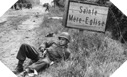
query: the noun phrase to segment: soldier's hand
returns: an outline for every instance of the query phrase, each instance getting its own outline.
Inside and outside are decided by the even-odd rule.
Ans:
[[[40,47],[39,48],[40,52],[42,52],[43,53],[45,49],[46,48]]]

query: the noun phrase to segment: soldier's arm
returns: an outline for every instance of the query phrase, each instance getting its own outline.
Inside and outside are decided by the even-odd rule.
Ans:
[[[70,58],[71,53],[69,48],[68,50],[67,48],[67,51],[65,53],[65,60]]]
[[[39,50],[43,50],[44,52],[45,49],[50,47],[53,43],[53,41],[46,41],[44,42],[40,45]]]

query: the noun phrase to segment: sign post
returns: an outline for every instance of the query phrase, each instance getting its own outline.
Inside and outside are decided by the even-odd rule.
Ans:
[[[64,20],[63,25],[66,27],[76,28],[81,29],[90,30],[94,31],[105,32],[107,18],[108,12],[108,7],[106,6],[101,6],[94,4],[81,2],[77,1],[73,1],[67,0],[65,8],[66,8],[65,11],[64,15],[64,19],[62,20]]]

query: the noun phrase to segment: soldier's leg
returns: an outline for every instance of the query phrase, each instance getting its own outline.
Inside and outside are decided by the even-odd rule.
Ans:
[[[26,57],[33,60],[38,60],[38,55],[39,55],[36,49],[33,47],[27,44],[22,44],[20,48],[16,58],[19,60],[25,60],[26,58]]]
[[[48,66],[49,68],[49,63],[46,63],[48,62],[38,60],[38,61],[34,63],[28,67],[30,70],[34,70],[34,69],[39,72],[40,71],[46,69]]]
[[[45,12],[48,10],[48,4],[46,2],[45,7],[46,7]]]
[[[47,5],[47,11],[49,11],[49,5]]]
[[[18,73],[22,72],[23,70],[23,64],[26,58],[26,57],[31,59],[35,61],[39,60],[38,59],[38,53],[35,48],[27,44],[22,44],[20,47],[20,48],[17,55],[17,57],[18,61],[19,59],[18,64],[14,72],[15,74]]]

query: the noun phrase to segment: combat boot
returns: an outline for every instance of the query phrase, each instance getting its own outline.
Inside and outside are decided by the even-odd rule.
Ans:
[[[19,61],[17,66],[15,70],[14,69],[13,73],[18,74],[22,72],[23,72],[23,61]]]

